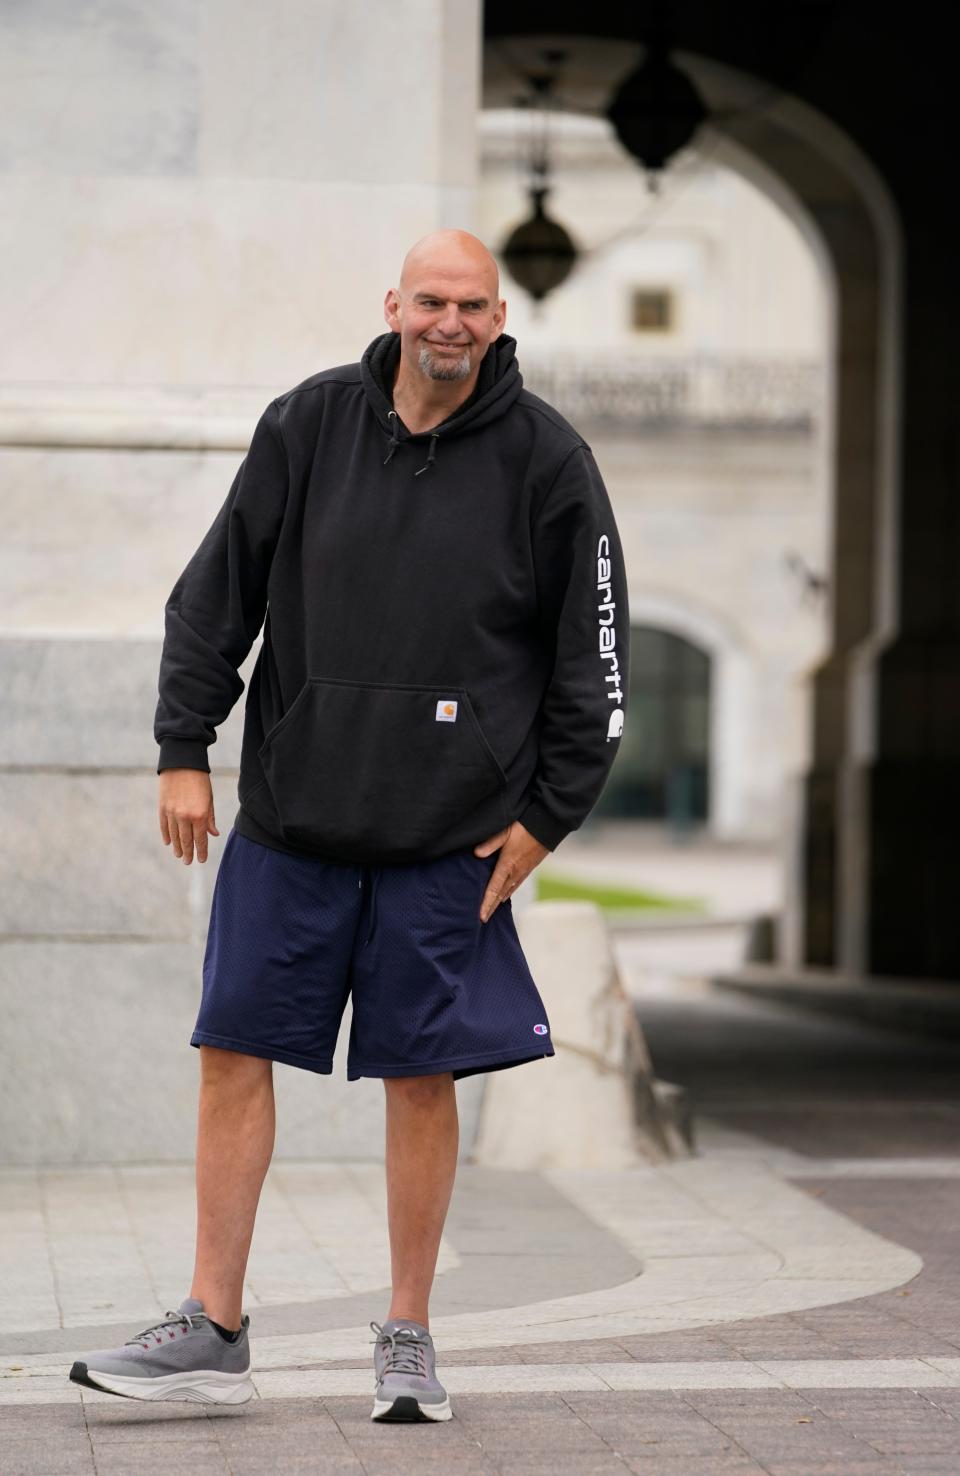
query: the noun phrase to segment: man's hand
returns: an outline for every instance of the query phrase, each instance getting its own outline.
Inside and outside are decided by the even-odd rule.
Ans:
[[[209,773],[194,769],[180,768],[164,770],[160,775],[159,800],[159,819],[162,838],[165,845],[173,845],[175,856],[184,860],[187,865],[191,864],[195,849],[198,862],[207,861],[207,833],[219,836],[215,821],[211,779]]]
[[[500,854],[482,900],[480,918],[485,923],[503,900],[510,896],[550,851],[516,820],[510,826],[474,847],[474,855],[486,857],[500,846]]]

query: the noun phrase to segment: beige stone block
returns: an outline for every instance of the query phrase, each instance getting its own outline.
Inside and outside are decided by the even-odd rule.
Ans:
[[[530,1062],[518,1069],[491,1074],[487,1087],[473,1160],[491,1167],[552,1169],[569,1168],[618,1169],[642,1162],[639,1136],[633,1122],[631,1091],[625,1065],[625,1012],[617,981],[614,957],[601,910],[592,903],[551,901],[527,905],[516,921],[523,949],[546,1008],[555,1056]]]
[[[13,936],[141,939],[167,943],[202,943],[206,936],[218,859],[237,805],[235,776],[217,776],[213,799],[221,838],[210,838],[210,860],[185,865],[162,840],[157,812],[156,775],[97,770],[79,773],[36,771],[0,773],[0,803],[5,817],[7,845],[3,886],[0,890],[0,932]]]

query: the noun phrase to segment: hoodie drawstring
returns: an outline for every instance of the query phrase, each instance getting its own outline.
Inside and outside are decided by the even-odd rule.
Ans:
[[[427,460],[424,465],[415,472],[416,476],[429,469],[434,464],[436,443],[439,438],[439,432],[432,432],[430,439],[430,446]]]
[[[387,419],[392,420],[391,437],[388,450],[382,465],[387,465],[393,456],[399,443],[399,418],[396,410],[390,410]],[[439,438],[439,432],[432,432],[430,436],[430,445],[427,460],[423,466],[413,474],[418,475],[427,470],[434,464],[436,443]]]
[[[394,420],[391,433],[391,439],[386,457],[383,463],[384,466],[390,461],[399,443],[398,428],[399,420],[396,410],[391,410],[386,418]]]

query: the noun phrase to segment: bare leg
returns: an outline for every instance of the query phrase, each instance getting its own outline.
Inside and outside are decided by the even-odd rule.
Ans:
[[[191,1295],[201,1299],[210,1318],[231,1330],[240,1328],[243,1283],[262,1184],[271,1159],[275,1137],[275,1109],[271,1061],[228,1050],[202,1045],[196,1164],[197,1210],[196,1260]]]
[[[434,1277],[440,1240],[455,1179],[459,1134],[456,1097],[452,1072],[426,1076],[383,1079],[386,1092],[386,1172],[393,1292],[389,1317],[407,1317],[428,1327],[428,1301]]]

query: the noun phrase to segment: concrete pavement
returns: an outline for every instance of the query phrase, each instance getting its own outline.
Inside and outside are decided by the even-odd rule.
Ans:
[[[248,1287],[257,1398],[239,1411],[139,1405],[72,1386],[65,1376],[75,1353],[128,1335],[188,1289],[142,1226],[160,1198],[188,1224],[191,1205],[186,1173],[170,1169],[115,1170],[129,1209],[105,1255],[77,1224],[74,1262],[52,1250],[48,1276],[17,1277],[4,1293],[3,1324],[29,1321],[40,1295],[69,1296],[70,1325],[4,1332],[0,1362],[0,1436],[5,1474],[140,1473],[146,1463],[188,1462],[192,1471],[245,1471],[534,1473],[646,1472],[696,1476],[733,1471],[805,1476],[828,1472],[943,1472],[960,1470],[960,1328],[950,1242],[960,1203],[960,1161],[906,1162],[908,1194],[887,1159],[850,1161],[793,1161],[789,1178],[721,1124],[699,1160],[630,1174],[531,1176],[462,1168],[447,1231],[431,1322],[456,1414],[448,1427],[379,1427],[369,1421],[371,1374],[366,1314],[381,1317],[386,1307],[375,1166],[285,1165],[269,1174],[266,1215],[255,1239]],[[21,1202],[3,1215],[3,1263],[16,1264],[34,1193],[47,1200],[50,1170],[32,1177],[20,1169],[2,1178],[3,1203]],[[56,1174],[59,1205],[88,1203],[94,1187],[116,1208],[103,1177],[87,1170]],[[146,1286],[166,1276],[170,1293],[153,1303],[120,1275],[124,1243],[139,1256]],[[297,1300],[303,1276],[325,1264],[340,1294]],[[340,1210],[361,1204],[356,1254],[341,1254],[354,1240]],[[185,1234],[168,1254],[187,1250]]]
[[[444,1240],[430,1322],[456,1417],[445,1426],[376,1426],[369,1419],[372,1378],[369,1321],[386,1313],[388,1273],[382,1170],[377,1162],[277,1162],[268,1174],[246,1284],[257,1397],[239,1410],[144,1405],[77,1388],[66,1377],[73,1356],[128,1336],[187,1295],[194,1229],[191,1164],[0,1171],[0,1463],[4,1476],[138,1476],[148,1466],[188,1465],[193,1473],[449,1473],[465,1476],[623,1476],[724,1476],[728,1472],[789,1476],[924,1476],[960,1472],[960,1288],[955,1271],[960,1198],[960,1053],[954,1042],[915,1038],[708,988],[692,951],[652,961],[631,935],[617,945],[658,1072],[690,1093],[698,1155],[683,1162],[616,1173],[518,1173],[461,1166]]]

